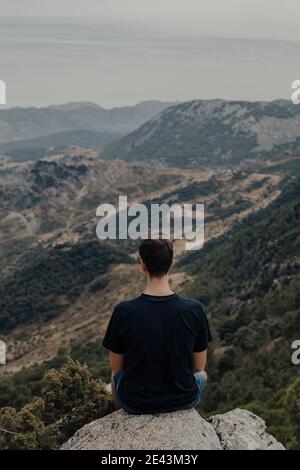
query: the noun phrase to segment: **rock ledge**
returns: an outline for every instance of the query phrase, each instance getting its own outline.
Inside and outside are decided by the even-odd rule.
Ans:
[[[223,450],[284,450],[284,446],[272,436],[266,432],[265,422],[259,417],[249,411],[241,409],[236,409],[227,413],[213,416],[205,421],[194,408],[190,410],[154,415],[130,415],[120,410],[86,425],[78,431],[62,446],[61,450]]]

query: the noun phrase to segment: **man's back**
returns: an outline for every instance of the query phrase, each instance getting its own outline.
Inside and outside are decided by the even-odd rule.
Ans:
[[[124,355],[124,364],[118,392],[123,405],[128,408],[144,413],[152,413],[177,410],[187,407],[195,400],[198,391],[193,372],[193,352],[198,352],[206,350],[211,337],[208,323],[200,302],[175,294],[163,296],[156,296],[143,294],[135,299],[123,302],[116,307],[113,314],[103,343],[106,348],[113,352]]]

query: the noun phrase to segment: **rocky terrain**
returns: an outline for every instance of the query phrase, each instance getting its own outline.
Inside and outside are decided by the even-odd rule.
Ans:
[[[291,154],[299,150],[300,140],[300,108],[287,101],[281,100],[270,102],[255,102],[212,100],[195,100],[167,108],[130,134],[107,146],[104,152],[106,158],[121,158],[130,161],[139,160],[158,165],[169,166],[194,166],[205,165],[229,167],[247,163],[252,160],[259,162],[264,159],[280,157],[285,152]]]
[[[259,417],[249,411],[241,409],[235,409],[224,414],[216,415],[204,420],[195,409],[157,415],[130,415],[121,410],[113,413],[86,425],[81,429],[62,446],[62,450],[194,450],[284,450],[284,446],[272,436],[266,432],[265,422]]]

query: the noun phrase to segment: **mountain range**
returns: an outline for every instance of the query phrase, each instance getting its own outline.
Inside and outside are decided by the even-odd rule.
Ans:
[[[171,106],[159,113],[139,128],[106,147],[104,153],[104,158],[115,159],[124,159],[128,161],[140,161],[167,166],[190,166],[209,165],[226,167],[243,163],[282,156],[283,153],[291,154],[298,151],[300,147],[300,107],[284,100],[278,100],[270,102],[256,102],[213,100],[196,100]]]
[[[31,107],[29,108],[23,108],[19,107],[10,109],[0,110],[0,144],[22,140],[33,139],[47,135],[66,131],[83,130],[87,130],[110,134],[124,135],[134,130],[155,115],[173,103],[156,101],[145,101],[133,106],[116,107],[111,109],[105,109],[98,105],[90,102],[77,102],[40,108]]]

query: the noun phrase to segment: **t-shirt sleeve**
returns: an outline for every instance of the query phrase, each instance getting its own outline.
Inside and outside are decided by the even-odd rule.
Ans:
[[[120,311],[117,306],[114,310],[109,322],[103,342],[103,346],[110,351],[119,354],[124,354],[124,342],[120,333]]]
[[[213,341],[212,340],[212,337],[208,320],[206,315],[201,305],[201,310],[199,313],[199,329],[197,337],[195,343],[193,352],[201,352],[207,349],[209,342]]]

